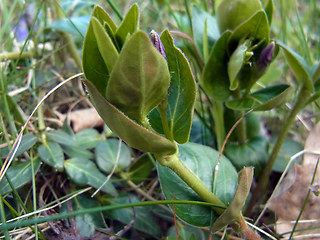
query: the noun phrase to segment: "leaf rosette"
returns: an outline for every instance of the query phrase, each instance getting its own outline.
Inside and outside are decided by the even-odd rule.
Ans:
[[[114,132],[130,146],[143,151],[167,155],[174,154],[177,149],[175,141],[182,143],[187,143],[191,126],[192,115],[195,98],[195,83],[188,63],[185,57],[175,46],[169,31],[164,32],[164,37],[167,41],[165,53],[159,36],[153,31],[150,39],[148,35],[139,29],[139,9],[135,3],[130,9],[121,23],[118,27],[104,10],[97,5],[93,12],[85,39],[83,50],[83,68],[86,79],[84,82],[94,106],[109,128]],[[178,119],[183,119],[186,123],[177,131],[176,123],[166,118],[173,111]],[[188,79],[187,90],[181,87],[181,79]],[[150,122],[154,123],[165,131],[156,132]],[[160,118],[148,113],[159,108]],[[171,100],[169,96],[172,92],[176,93],[176,98]],[[180,95],[182,91],[187,92],[188,96]],[[179,71],[180,75],[171,74]]]

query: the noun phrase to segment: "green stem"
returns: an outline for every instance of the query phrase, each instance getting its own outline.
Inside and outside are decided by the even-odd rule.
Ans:
[[[34,163],[32,155],[32,153],[31,152],[31,157],[30,162],[31,160],[32,177],[32,186],[33,202],[33,211],[36,211],[37,209],[37,200],[36,183],[35,176]],[[38,240],[39,231],[38,226],[36,223],[34,227],[35,239]],[[35,218],[38,216],[34,216]]]
[[[280,7],[281,23],[281,40],[284,42],[286,42],[286,38],[287,26],[286,16],[289,16],[286,14],[288,14],[285,5],[286,7],[286,3],[282,0],[280,0]]]
[[[256,240],[262,240],[262,238],[257,235],[246,223],[242,215],[240,215],[236,222],[236,223],[231,224],[231,227],[236,231],[242,235],[245,239]]]
[[[107,2],[108,2],[110,6],[116,14],[121,21],[123,20],[122,14],[120,12],[117,7],[113,2],[112,0],[107,0]]]
[[[223,106],[222,102],[214,101],[212,103],[211,114],[214,121],[215,131],[215,133],[217,141],[218,150],[220,151],[222,147],[226,136],[224,123],[224,119]]]
[[[164,157],[156,154],[156,158],[161,165],[168,167],[173,171],[193,190],[206,202],[214,204],[212,208],[215,212],[221,215],[227,207],[215,194],[206,187],[200,179],[183,164],[179,158],[178,152],[172,155]],[[231,224],[234,230],[241,234],[248,240],[261,240],[261,238],[247,226],[243,217],[241,213],[235,223]]]
[[[247,139],[246,129],[246,125],[244,117],[244,112],[240,110],[236,110],[234,111],[235,113],[236,121],[240,120],[238,119],[244,119],[238,123],[238,125],[235,130],[237,134],[238,142],[239,140],[240,145],[244,145],[246,143]],[[234,97],[237,99],[240,99],[241,97],[241,93],[239,88],[237,88],[234,93]]]
[[[192,30],[192,19],[188,3],[188,0],[184,0],[184,3],[185,7],[189,22],[190,27]]]
[[[172,132],[171,132],[168,124],[167,115],[168,97],[164,97],[166,98],[160,103],[158,107],[160,114],[162,124],[163,128],[166,138],[170,140],[171,141],[175,140],[174,139]]]
[[[208,189],[198,177],[185,166],[179,158],[178,153],[178,152],[174,154],[166,157],[158,155],[155,155],[156,158],[161,165],[168,167],[173,171],[192,189],[206,202],[221,206],[222,207],[213,207],[213,208],[218,214],[222,214],[226,206],[215,194]]]
[[[0,111],[0,131],[2,132],[2,136],[3,135],[5,140],[8,145],[8,147],[10,150],[12,146],[10,137],[8,131],[7,133],[6,125],[4,121],[4,119],[2,114]],[[2,166],[2,162],[1,160],[1,164]]]
[[[68,45],[67,44],[67,48],[70,54],[73,58],[76,64],[79,69],[82,69],[82,63],[81,58],[79,54],[76,46],[70,35],[71,34],[69,34],[65,32],[61,32],[61,34],[64,40]],[[54,1],[54,5],[58,19],[60,19],[64,17],[64,14],[59,4],[59,1],[57,0],[58,1]]]
[[[3,104],[4,112],[7,118],[8,123],[10,127],[11,135],[13,136],[17,133],[13,118],[11,114],[11,113],[8,100],[7,98],[9,97],[7,94],[7,87],[4,81],[4,77],[2,74],[0,77],[0,95],[2,99],[1,99]]]
[[[236,118],[237,121],[243,118],[243,120],[241,120],[235,130],[236,130],[238,140],[240,144],[241,145],[245,145],[247,140],[246,128],[244,116],[244,112],[240,110],[235,112]]]
[[[0,207],[1,217],[2,223],[6,223],[5,211],[4,208],[3,203],[2,199],[3,200],[2,196],[0,196]],[[10,237],[7,229],[4,230],[4,235],[6,240],[10,240]]]
[[[14,60],[21,59],[32,58],[34,57],[34,53],[32,52],[11,52],[9,53],[1,53],[0,56],[0,61],[7,60]]]
[[[41,134],[41,138],[43,144],[44,143],[46,142],[45,125],[44,117],[43,104],[41,104],[38,108],[38,124],[39,130]],[[39,96],[41,100],[44,96],[45,94],[42,90],[39,95]]]
[[[303,109],[310,96],[310,91],[304,88],[302,88],[299,93],[298,98],[294,106],[288,116],[283,122],[283,127],[282,125],[281,131],[275,144],[273,150],[265,167],[261,175],[257,186],[254,191],[251,199],[249,203],[247,208],[246,213],[249,214],[259,197],[265,190],[269,180],[269,176],[272,170],[272,168],[278,155],[287,135],[289,131],[291,126],[300,110]]]

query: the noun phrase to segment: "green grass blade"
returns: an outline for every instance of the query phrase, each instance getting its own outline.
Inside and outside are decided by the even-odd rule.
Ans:
[[[97,212],[118,209],[125,208],[129,208],[142,206],[146,206],[164,204],[193,204],[198,205],[209,206],[219,208],[224,208],[222,206],[200,201],[191,201],[163,200],[158,201],[148,201],[135,203],[131,203],[111,205],[99,207],[84,209],[76,211],[59,214],[51,215],[39,218],[33,218],[31,219],[7,223],[5,222],[0,225],[0,231],[4,231],[9,230],[16,228],[28,226],[36,224],[42,223],[75,216],[85,214]]]

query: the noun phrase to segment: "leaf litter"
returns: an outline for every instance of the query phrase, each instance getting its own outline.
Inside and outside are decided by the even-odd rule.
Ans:
[[[284,234],[287,240],[290,235],[305,201],[309,190],[312,191],[307,202],[294,233],[293,236],[298,239],[315,239],[320,237],[320,197],[317,190],[320,182],[320,171],[319,166],[316,173],[315,172],[317,162],[320,156],[320,122],[310,132],[306,140],[304,149],[306,153],[305,153],[303,161],[301,165],[297,164],[291,169],[279,187],[278,191],[267,207],[277,215],[278,219],[276,223],[276,230],[278,234]],[[315,175],[314,181],[312,184],[312,180],[314,173]]]

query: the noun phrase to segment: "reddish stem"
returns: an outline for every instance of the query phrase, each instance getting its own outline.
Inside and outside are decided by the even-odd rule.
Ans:
[[[174,221],[176,233],[177,235],[177,239],[180,240],[179,237],[178,229],[176,215],[175,209],[175,205],[174,204],[172,205],[173,211]],[[173,201],[174,199],[174,193],[173,195]]]

